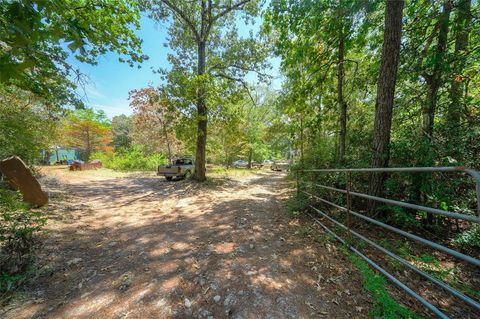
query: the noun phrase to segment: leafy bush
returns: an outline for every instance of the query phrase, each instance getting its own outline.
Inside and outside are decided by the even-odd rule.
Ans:
[[[23,275],[32,261],[34,256],[34,234],[41,230],[46,222],[46,219],[42,211],[30,209],[28,205],[23,202],[21,193],[2,188],[0,188],[0,291],[10,290],[16,286],[23,277]]]
[[[16,88],[7,88],[0,83],[0,159],[15,155],[21,157],[23,161],[29,165],[33,164],[39,157],[42,149],[47,149],[56,133],[56,122],[54,119],[57,115],[54,110],[40,103],[29,103],[25,104],[26,101],[31,101],[32,97],[30,94]]]
[[[420,221],[416,219],[416,214],[409,212],[402,208],[397,206],[382,206],[382,209],[384,209],[389,222],[397,226],[402,227],[406,227],[417,228],[421,227]]]
[[[116,170],[124,171],[145,170],[155,170],[158,165],[168,163],[164,155],[158,153],[147,155],[140,146],[137,145],[130,148],[120,150],[114,153],[95,152],[90,157],[90,159],[98,159],[102,161],[104,167]]]
[[[455,241],[457,243],[464,247],[480,248],[480,228],[477,224],[471,228],[470,229],[465,231],[458,235]]]
[[[310,202],[306,195],[302,193],[295,193],[295,195],[289,198],[287,202],[287,204],[288,212],[294,217],[305,211],[309,206]]]

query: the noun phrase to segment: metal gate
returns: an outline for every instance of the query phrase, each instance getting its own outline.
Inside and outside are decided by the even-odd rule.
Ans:
[[[352,210],[352,197],[357,197],[390,205],[421,211],[454,219],[480,224],[480,173],[474,170],[462,167],[411,167],[409,168],[370,168],[348,169],[306,169],[297,171],[297,191],[337,209],[347,212],[347,224],[343,224],[324,211],[312,205],[308,205],[312,210],[347,232],[348,236],[357,238],[386,255],[392,258],[452,295],[462,300],[472,307],[480,311],[480,302],[475,300],[422,270],[406,260],[370,239],[351,229],[350,220],[352,216],[385,229],[432,248],[460,259],[480,268],[480,260],[419,236],[415,235]],[[355,172],[360,173],[390,173],[394,172],[421,173],[448,172],[456,172],[466,174],[473,178],[476,184],[477,208],[477,216],[457,213],[430,207],[418,205],[396,200],[389,199],[352,191],[352,179],[350,174]],[[363,259],[370,265],[402,289],[408,294],[416,299],[440,318],[450,318],[428,301],[353,246],[346,240],[329,228],[312,214],[308,213],[311,218],[328,233],[343,244],[347,245],[349,249]],[[314,174],[337,173],[346,173],[347,189],[340,189],[314,182],[300,181],[299,174],[308,172]],[[346,207],[341,206],[307,191],[303,184],[317,187],[346,195]]]

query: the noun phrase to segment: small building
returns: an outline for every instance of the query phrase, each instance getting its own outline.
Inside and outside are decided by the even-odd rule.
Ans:
[[[46,150],[42,150],[42,163],[49,165],[57,163],[65,163],[69,160],[80,160],[81,153],[80,149],[57,146],[55,146]]]

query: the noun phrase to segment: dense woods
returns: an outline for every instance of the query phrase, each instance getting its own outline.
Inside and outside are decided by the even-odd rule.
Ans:
[[[332,147],[320,165],[351,166],[387,166],[390,148],[392,164],[403,166],[445,164],[474,165],[478,149],[475,137],[478,132],[478,94],[475,90],[477,78],[478,50],[474,43],[478,33],[478,3],[467,1],[449,1],[439,2],[421,1],[407,2],[403,10],[404,1],[369,2],[366,8],[351,8],[357,1],[273,1],[267,15],[267,30],[275,42],[274,47],[283,60],[282,66],[286,79],[282,95],[292,101],[288,106],[304,113],[306,142],[312,141],[310,154],[315,154],[313,148],[328,144]],[[332,26],[330,19],[343,26]],[[398,75],[395,67],[398,59]],[[392,117],[392,128],[388,123]]]
[[[282,69],[285,81],[279,97],[284,101],[278,106],[293,114],[291,123],[286,124],[292,131],[298,150],[302,144],[303,163],[304,167],[358,167],[459,166],[478,167],[479,136],[480,132],[478,82],[478,32],[479,4],[474,1],[447,1],[365,1],[273,1],[266,14],[265,30],[271,37],[275,51],[282,59]],[[359,179],[360,185],[369,184],[368,190],[370,194],[409,198],[413,201],[453,208],[473,213],[475,209],[473,194],[465,193],[452,185],[426,175],[390,178],[385,185],[387,174],[370,174],[369,182]],[[428,224],[434,224],[433,216],[428,213]]]

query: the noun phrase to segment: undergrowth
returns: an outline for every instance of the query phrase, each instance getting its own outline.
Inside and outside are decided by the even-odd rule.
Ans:
[[[389,293],[386,288],[387,284],[387,280],[382,276],[374,272],[365,261],[355,254],[350,254],[346,247],[342,247],[342,252],[349,257],[350,261],[358,268],[362,276],[364,287],[367,291],[369,291],[374,300],[374,304],[373,308],[370,312],[369,315],[373,317],[381,317],[387,319],[421,319],[425,318],[402,305],[398,304]]]
[[[458,235],[457,236],[454,241],[461,246],[465,248],[473,248],[480,249],[480,227],[479,225],[475,225],[469,229],[463,232]]]
[[[287,202],[287,208],[289,213],[292,217],[296,217],[297,216],[302,212],[306,211],[310,204],[310,202],[307,196],[302,193],[296,193],[295,195],[290,197]]]
[[[359,270],[362,276],[364,287],[372,296],[374,300],[374,306],[369,315],[373,317],[381,317],[387,319],[422,319],[424,318],[411,310],[397,303],[393,297],[389,293],[386,288],[387,282],[384,277],[374,272],[365,261],[356,255],[349,252],[347,247],[343,246],[341,250]],[[306,210],[309,204],[308,198],[300,193],[298,193],[288,199],[287,205],[289,213],[294,217]],[[303,227],[297,232],[300,236],[312,238],[315,242],[321,242],[325,240],[333,240],[332,236],[321,236],[319,232],[312,227]]]
[[[42,210],[36,209],[31,209],[27,204],[23,202],[21,194],[18,192],[10,190],[0,186],[0,292],[13,290],[25,280],[29,269],[34,259],[35,251],[35,234],[40,231],[46,222],[46,218]]]
[[[480,298],[480,291],[474,288],[471,283],[465,282],[458,278],[458,274],[460,270],[457,266],[449,267],[444,265],[434,256],[428,254],[424,254],[418,257],[414,256],[411,258],[416,262],[416,266],[424,271],[428,273],[432,276],[440,280],[445,282],[454,288],[468,295],[474,296],[476,298]]]
[[[140,146],[134,146],[130,148],[121,149],[114,153],[96,152],[90,155],[90,159],[94,160],[96,159],[101,160],[104,167],[121,171],[145,171],[156,170],[159,165],[168,163],[164,155],[158,153],[152,154],[146,154]]]

